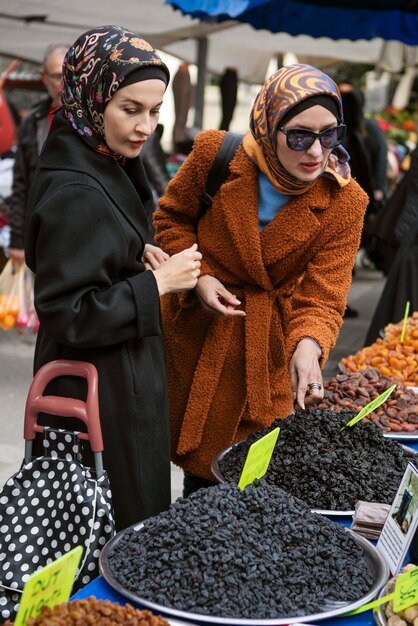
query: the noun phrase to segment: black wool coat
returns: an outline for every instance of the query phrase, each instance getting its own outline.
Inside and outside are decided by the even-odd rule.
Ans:
[[[141,259],[145,243],[151,239],[150,227],[151,193],[140,159],[128,160],[123,164],[90,148],[72,128],[59,111],[55,117],[46,143],[40,157],[29,200],[25,242],[26,262],[35,274],[35,303],[40,322],[35,354],[34,371],[53,359],[74,359],[93,363],[98,370],[100,414],[104,444],[104,464],[109,474],[118,530],[168,508],[170,501],[170,474],[165,362],[160,319],[160,298],[153,273],[144,269]],[[84,380],[64,376],[50,384],[46,392],[69,397],[85,398]],[[80,425],[62,418],[53,420],[42,417],[47,422],[81,431]]]

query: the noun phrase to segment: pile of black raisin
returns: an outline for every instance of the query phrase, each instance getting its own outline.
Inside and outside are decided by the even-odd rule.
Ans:
[[[279,425],[281,429],[265,478],[268,483],[280,486],[291,494],[301,499],[313,509],[340,511],[353,511],[358,500],[391,504],[394,498],[409,461],[415,462],[416,456],[415,452],[407,450],[395,441],[386,439],[376,426],[364,420],[341,431],[342,427],[356,415],[352,411],[339,412],[310,409],[292,415],[285,419],[275,420],[271,426],[252,434],[243,442],[231,448],[219,462],[219,469],[226,482],[238,482],[250,445]]]
[[[260,479],[242,490],[232,483],[201,489],[185,499],[179,498],[167,511],[145,521],[141,530],[131,528],[125,531],[108,555],[108,564],[111,575],[118,583],[141,599],[186,612],[225,617],[260,619],[311,615],[324,612],[327,599],[351,603],[369,591],[373,582],[363,550],[346,528],[320,515],[311,512],[305,504],[279,488]]]

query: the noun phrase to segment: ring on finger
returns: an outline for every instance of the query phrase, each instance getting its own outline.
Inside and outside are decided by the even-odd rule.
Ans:
[[[307,388],[310,390],[312,389],[316,389],[321,390],[322,388],[322,384],[319,382],[315,381],[307,384]]]

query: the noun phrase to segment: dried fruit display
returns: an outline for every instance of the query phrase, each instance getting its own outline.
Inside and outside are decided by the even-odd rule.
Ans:
[[[378,619],[375,621],[380,625],[386,624],[388,626],[417,626],[418,622],[418,605],[414,605],[396,614],[393,608],[393,600],[391,600],[377,610]],[[389,582],[384,591],[385,595],[395,591],[396,576],[389,581]],[[405,573],[416,568],[416,565],[411,563],[407,565],[402,569],[401,573]]]
[[[324,386],[324,399],[316,406],[320,409],[337,411],[350,410],[357,412],[392,385],[394,381],[387,376],[381,374],[377,369],[372,368],[354,372],[340,373],[330,379]],[[418,395],[399,381],[396,388],[385,402],[373,412],[364,418],[372,422],[384,432],[398,432],[413,433],[418,432]]]
[[[418,312],[414,312],[407,320],[403,343],[401,339],[403,321],[396,324],[389,324],[384,328],[384,338],[379,338],[372,344],[363,348],[356,353],[343,358],[340,363],[348,370],[352,372],[375,367],[380,373],[403,383],[408,386],[418,387]]]
[[[94,597],[63,603],[53,608],[44,606],[39,616],[27,620],[27,626],[93,626],[117,626],[122,624],[132,626],[169,626],[168,622],[160,616],[154,615],[150,610],[140,610],[135,608],[128,603],[123,606],[117,603],[113,603],[108,600],[98,600]],[[7,620],[3,626],[12,626],[12,622]]]
[[[398,442],[384,438],[383,433],[369,422],[362,420],[352,427],[340,430],[356,414],[352,411],[339,411],[311,409],[291,415],[285,419],[276,419],[271,426],[251,434],[247,439],[228,450],[219,461],[219,470],[226,481],[238,483],[250,445],[279,425],[281,429],[265,478],[266,482],[279,486],[305,502],[313,509],[337,511],[353,511],[358,500],[373,502],[392,503],[409,461],[415,462],[416,454],[402,447]]]
[[[355,601],[370,589],[372,580],[363,549],[342,525],[311,512],[305,504],[279,488],[259,480],[242,490],[236,485],[224,484],[198,490],[185,499],[179,498],[167,511],[146,520],[141,530],[127,529],[108,555],[109,567],[114,580],[141,599],[191,613],[236,618],[266,619],[278,617],[311,615],[320,612],[329,600],[348,602]]]
[[[416,311],[408,318],[406,324],[405,339],[410,338],[418,340],[418,311]],[[403,319],[397,323],[391,323],[384,327],[384,338],[390,340],[396,338],[399,340],[402,332],[403,324]]]

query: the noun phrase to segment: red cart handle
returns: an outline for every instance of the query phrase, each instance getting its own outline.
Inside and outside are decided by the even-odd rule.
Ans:
[[[41,367],[35,375],[30,386],[26,403],[24,423],[24,440],[30,441],[35,439],[36,433],[44,432],[44,427],[37,423],[38,413],[43,412],[54,415],[77,418],[84,422],[87,428],[87,433],[79,433],[77,438],[88,440],[93,452],[103,452],[103,443],[100,422],[98,396],[98,373],[96,367],[91,363],[73,360],[54,360]],[[85,402],[74,398],[68,398],[57,396],[44,396],[43,393],[47,385],[55,378],[62,376],[76,376],[85,378],[87,382],[87,397]]]

